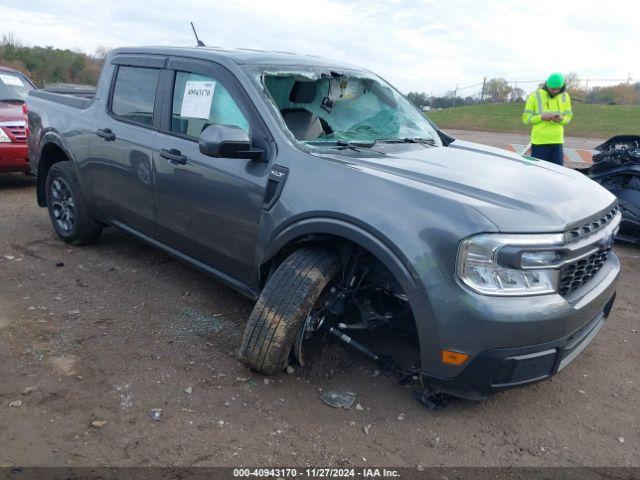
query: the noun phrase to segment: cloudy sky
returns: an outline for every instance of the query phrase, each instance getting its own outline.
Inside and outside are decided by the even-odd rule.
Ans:
[[[483,77],[501,76],[511,80],[539,80],[552,71],[577,72],[581,78],[627,78],[630,72],[635,79],[640,79],[640,8],[637,1],[536,0],[532,1],[463,0],[459,1],[406,0],[313,0],[217,0],[158,1],[102,0],[31,0],[0,5],[0,33],[12,32],[23,44],[78,49],[92,54],[98,45],[109,47],[137,45],[193,45],[194,41],[188,22],[192,19],[206,45],[288,51],[320,55],[373,69],[405,92],[413,90],[439,94],[457,85],[462,87],[481,82]]]

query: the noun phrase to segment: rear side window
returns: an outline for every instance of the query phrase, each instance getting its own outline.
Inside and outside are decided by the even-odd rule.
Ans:
[[[193,138],[198,138],[203,130],[210,125],[215,124],[238,126],[249,134],[249,123],[238,105],[224,86],[214,78],[193,73],[177,72],[175,80],[173,98],[171,131]]]
[[[160,70],[156,69],[139,67],[122,66],[118,68],[113,93],[111,110],[113,114],[125,120],[132,122],[150,126],[153,125],[153,114],[156,91]]]

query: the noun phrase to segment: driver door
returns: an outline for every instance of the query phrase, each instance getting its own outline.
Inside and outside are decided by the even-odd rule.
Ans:
[[[249,133],[253,145],[266,149],[266,129],[234,77],[225,69],[211,62],[172,57],[163,78],[166,95],[162,113],[161,128],[155,140],[154,153],[154,166],[157,177],[156,188],[157,223],[162,241],[168,246],[190,257],[229,281],[253,287],[256,281],[256,243],[267,181],[268,163],[246,159],[209,157],[200,152],[198,141],[201,132],[211,124],[235,125]]]

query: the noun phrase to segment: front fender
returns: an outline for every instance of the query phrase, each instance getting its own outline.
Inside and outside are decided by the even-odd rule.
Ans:
[[[350,241],[369,251],[389,269],[399,283],[404,292],[408,295],[420,289],[420,279],[408,260],[399,250],[389,243],[381,240],[379,236],[363,227],[341,219],[326,217],[315,217],[298,220],[274,232],[263,253],[263,260],[267,261],[275,256],[285,246],[296,239],[314,234],[319,235],[325,234],[340,237]]]
[[[369,251],[393,274],[408,298],[408,303],[414,316],[422,358],[428,358],[432,360],[437,349],[431,348],[438,331],[428,293],[421,277],[415,267],[420,265],[412,264],[400,249],[383,236],[347,220],[328,217],[315,217],[298,220],[275,232],[264,253],[266,260],[273,258],[283,247],[299,238],[314,234],[318,235],[325,234],[339,237],[350,241]]]

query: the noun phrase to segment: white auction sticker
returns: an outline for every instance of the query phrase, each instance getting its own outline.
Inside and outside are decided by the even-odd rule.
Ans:
[[[0,79],[4,84],[9,85],[20,86],[20,87],[24,86],[23,82],[22,81],[19,77],[12,75],[0,74]]]
[[[181,116],[184,117],[208,119],[210,115],[211,106],[215,87],[215,82],[209,81],[187,81],[185,87],[181,110]]]

